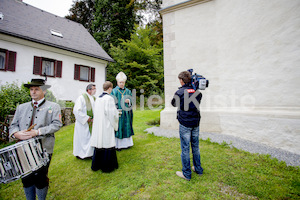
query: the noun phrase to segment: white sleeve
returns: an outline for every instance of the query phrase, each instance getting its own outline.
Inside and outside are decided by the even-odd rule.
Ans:
[[[109,121],[113,127],[116,132],[118,129],[119,115],[118,111],[115,106],[115,104],[113,98],[110,98],[112,99],[107,101],[107,105],[105,106],[106,116],[107,116]]]
[[[78,97],[75,103],[73,110],[73,112],[77,121],[78,121],[82,124],[86,124],[88,119],[89,119],[89,117],[86,112],[85,100],[84,100],[83,96],[79,96],[81,97]]]

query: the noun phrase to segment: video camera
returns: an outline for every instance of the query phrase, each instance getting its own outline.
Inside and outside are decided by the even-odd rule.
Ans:
[[[201,75],[196,74],[198,73],[192,74],[193,73],[193,69],[188,69],[190,70],[186,70],[190,72],[192,78],[191,80],[191,84],[194,90],[200,89],[201,90],[205,90],[209,85],[209,80],[205,80],[207,79]]]

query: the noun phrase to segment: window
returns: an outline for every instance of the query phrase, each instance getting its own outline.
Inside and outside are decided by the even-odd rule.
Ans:
[[[87,81],[89,81],[89,67],[85,67],[83,66],[81,67],[80,68],[80,80]]]
[[[3,70],[5,69],[5,63],[6,53],[4,52],[0,52],[0,69]]]
[[[90,67],[81,65],[76,65],[75,63],[74,74],[74,79],[77,80],[91,82],[95,82],[95,68]]]
[[[34,63],[33,70],[33,74],[50,77],[62,77],[62,61],[41,57],[34,56]]]
[[[16,52],[11,51],[4,49],[0,49],[0,70],[3,71],[15,71],[16,61]]]
[[[51,60],[42,60],[42,73],[48,75],[46,76],[51,76],[53,77],[55,73],[54,69],[54,65],[55,61]]]
[[[61,32],[51,29],[50,31],[52,35],[63,38],[63,36]]]

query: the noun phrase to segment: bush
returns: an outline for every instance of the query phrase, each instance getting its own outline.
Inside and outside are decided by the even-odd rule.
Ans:
[[[75,104],[75,103],[71,101],[59,100],[57,102],[60,106],[62,108],[73,108]]]
[[[18,83],[14,82],[12,84],[8,83],[5,85],[1,85],[0,90],[0,121],[2,122],[4,121],[6,116],[9,115],[14,115],[14,113],[18,105],[24,103],[31,101],[30,92],[31,91],[22,84],[19,88]],[[67,102],[60,100],[57,101],[55,97],[51,91],[47,89],[45,96],[46,100],[59,103],[59,104],[62,108],[67,107],[73,107],[75,103],[71,102]]]
[[[0,121],[4,121],[5,117],[10,114],[13,115],[18,105],[29,101],[31,100],[29,89],[23,86],[19,87],[16,82],[12,82],[14,83],[8,83],[5,85],[1,85],[0,88]]]
[[[46,90],[45,99],[52,102],[56,102],[57,101],[54,95],[50,90]]]

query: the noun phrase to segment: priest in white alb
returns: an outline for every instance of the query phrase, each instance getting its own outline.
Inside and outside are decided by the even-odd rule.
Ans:
[[[73,111],[76,120],[75,125],[74,131],[73,146],[73,155],[81,159],[91,158],[93,154],[93,147],[91,147],[90,142],[93,119],[94,112],[93,111],[95,100],[96,98],[92,95],[95,95],[96,91],[96,86],[93,84],[89,84],[86,89],[86,92],[77,98]]]
[[[102,170],[102,172],[110,172],[118,168],[118,163],[117,159],[115,145],[116,147],[115,135],[115,131],[118,131],[119,112],[116,107],[113,97],[110,94],[113,88],[113,84],[107,80],[103,85],[103,94],[101,94],[99,98],[97,98],[95,103],[94,118],[91,140],[91,146],[95,147],[95,148],[92,160],[92,164],[91,168],[93,171]]]

